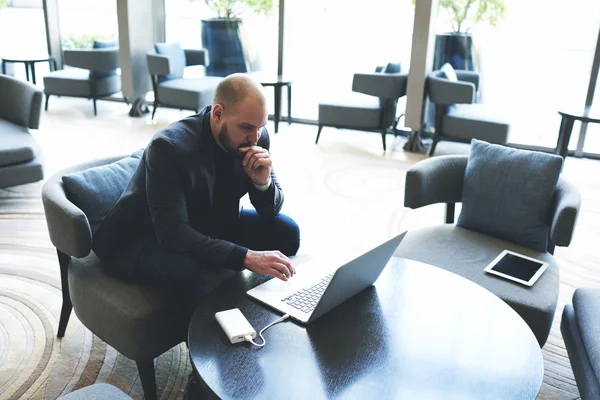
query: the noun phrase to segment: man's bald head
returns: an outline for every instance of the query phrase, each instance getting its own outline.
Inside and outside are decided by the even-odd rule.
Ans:
[[[257,101],[260,105],[264,106],[266,103],[262,85],[257,81],[248,75],[241,73],[236,73],[226,77],[217,85],[213,99],[213,105],[220,104],[225,108],[233,109],[245,100],[249,98],[254,101]]]

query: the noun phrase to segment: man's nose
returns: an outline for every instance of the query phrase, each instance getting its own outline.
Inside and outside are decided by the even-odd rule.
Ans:
[[[253,130],[251,134],[249,135],[248,139],[250,142],[257,143],[261,135],[261,128],[256,129],[258,130]]]

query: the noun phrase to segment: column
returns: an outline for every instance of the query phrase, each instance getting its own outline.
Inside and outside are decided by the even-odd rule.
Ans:
[[[407,85],[406,126],[411,128],[414,134],[418,133],[421,127],[424,109],[425,89],[426,78],[432,67],[435,42],[435,17],[437,10],[438,0],[419,0],[415,2],[415,12],[410,67]],[[409,150],[419,150],[414,147]],[[412,140],[415,135],[411,135]]]
[[[51,56],[56,60],[57,68],[62,70],[63,65],[59,23],[58,4],[58,0],[43,0],[43,5],[46,28],[46,34],[48,53]]]
[[[152,89],[150,77],[147,66],[146,53],[152,50],[156,41],[165,41],[165,13],[164,0],[117,0],[117,7],[119,35],[119,56],[121,71],[123,95],[131,100],[132,107],[128,115],[138,117],[149,112],[147,104],[145,100],[147,92]]]

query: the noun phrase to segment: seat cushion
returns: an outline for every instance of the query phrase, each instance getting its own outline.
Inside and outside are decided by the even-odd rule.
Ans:
[[[130,156],[113,163],[66,174],[62,179],[68,198],[86,214],[93,233],[117,201],[129,183],[140,161],[143,150],[139,150]]]
[[[172,347],[185,340],[190,318],[189,313],[182,313],[181,308],[170,305],[163,295],[153,287],[132,281],[126,281],[114,278],[105,273],[95,253],[91,252],[86,258],[72,258],[69,268],[69,289],[74,309],[81,322],[96,335],[125,356],[134,360],[149,360],[156,357]]]
[[[44,93],[52,95],[58,95],[80,97],[91,97],[91,91],[89,71],[85,69],[75,68],[64,68],[66,69],[51,72],[44,77]],[[104,96],[119,92],[121,89],[121,80],[119,75],[112,75],[102,78],[98,78],[96,81],[97,86],[96,91],[96,96]]]
[[[594,369],[597,381],[600,381],[600,289],[594,289],[580,288],[575,291],[573,298],[573,306],[587,355]]]
[[[2,119],[0,119],[0,166],[4,166],[32,161],[39,148],[39,147],[33,136],[29,132],[27,128]]]
[[[433,265],[457,274],[487,289],[502,299],[516,311],[531,328],[541,346],[545,343],[551,327],[557,303],[559,287],[559,269],[556,261],[550,253],[536,251],[513,243],[475,232],[450,224],[410,230],[394,255]],[[484,268],[505,249],[511,250],[528,256],[548,262],[549,266],[533,286],[529,287],[484,272]]]
[[[550,154],[510,148],[481,141],[473,140],[464,178],[462,197],[462,210],[457,225],[517,243],[544,253],[547,248],[550,232],[552,203],[563,161],[562,157]]]
[[[82,388],[59,398],[62,400],[131,400],[131,398],[119,389],[111,385],[103,383],[100,383]]]
[[[173,107],[192,110],[199,110],[208,105],[212,104],[213,97],[216,87],[223,78],[217,77],[204,77],[195,79],[177,79],[169,80],[159,84],[157,92],[159,101],[161,104]]]
[[[475,138],[497,144],[507,144],[509,133],[509,123],[502,117],[501,112],[483,104],[457,104],[449,107],[448,114],[443,116],[442,124],[443,128],[443,135],[461,139],[468,139]]]
[[[179,42],[172,43],[155,43],[155,51],[159,54],[166,56],[168,56],[171,73],[166,75],[161,75],[157,78],[159,83],[174,79],[179,79],[183,78],[184,70],[186,63],[186,58],[185,53]]]
[[[319,104],[318,120],[318,125],[364,129],[379,129],[381,122],[381,110],[380,101],[377,97],[356,93],[346,95],[343,100],[323,102]]]

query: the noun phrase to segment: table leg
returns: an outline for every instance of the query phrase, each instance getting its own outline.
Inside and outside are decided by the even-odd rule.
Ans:
[[[29,83],[30,79],[28,63],[26,62],[24,62],[26,75],[26,79]]]
[[[566,158],[568,154],[568,148],[571,136],[574,123],[574,119],[563,115],[561,121],[558,140],[557,141],[557,146],[555,150],[555,153],[560,155],[564,158]]]
[[[291,90],[291,83],[287,85],[288,104],[288,124],[291,124],[291,103],[292,99]]]
[[[282,85],[279,85],[279,84],[274,86],[275,98],[275,112],[274,119],[275,133],[279,132],[278,131],[279,122],[281,117],[281,99]]]
[[[29,66],[31,70],[32,82],[35,86],[36,82],[35,67],[35,63],[31,62],[30,64],[29,62]]]

